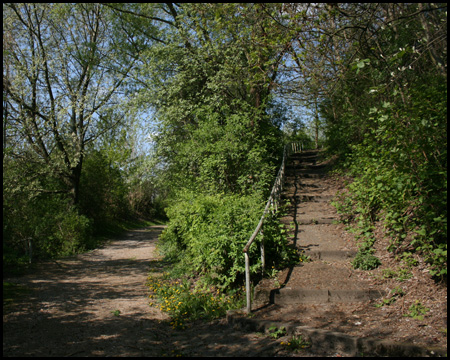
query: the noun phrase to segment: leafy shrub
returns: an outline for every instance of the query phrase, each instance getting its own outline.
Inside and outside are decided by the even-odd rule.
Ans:
[[[349,219],[356,219],[357,234],[364,242],[370,243],[371,232],[367,229],[377,221],[382,221],[387,235],[392,239],[388,250],[398,253],[414,251],[422,255],[429,265],[430,273],[439,280],[447,277],[447,194],[446,105],[447,93],[446,84],[432,78],[425,85],[416,85],[410,89],[409,96],[410,106],[406,107],[400,104],[385,102],[376,107],[370,108],[368,118],[372,126],[367,129],[361,142],[351,146],[352,150],[347,159],[348,168],[355,179],[348,187],[349,192],[338,205],[338,211],[344,214]],[[371,262],[371,258],[363,253],[360,258]]]
[[[52,233],[47,240],[48,253],[57,256],[67,256],[88,249],[93,248],[95,245],[94,241],[91,236],[92,232],[91,221],[86,216],[80,215],[75,208],[69,208],[68,212],[63,212],[56,215]]]
[[[16,202],[13,207],[7,206],[9,210],[6,219],[4,216],[4,241],[3,245],[4,255],[4,265],[10,268],[29,260],[30,251],[29,244],[31,244],[32,259],[45,258],[69,255],[94,246],[92,238],[92,223],[84,216],[79,214],[76,208],[70,205],[70,201],[58,195],[42,194],[31,199],[23,195],[15,197]]]
[[[199,195],[187,191],[177,196],[177,200],[166,211],[170,221],[168,226],[161,236],[160,241],[161,248],[168,259],[178,262],[177,267],[181,268],[188,273],[204,275],[208,282],[224,287],[229,286],[243,280],[245,269],[244,255],[242,250],[252,234],[262,214],[263,208],[263,201],[256,196],[228,195],[223,194],[207,195]],[[274,224],[269,217],[264,228],[264,238],[266,251],[267,264],[278,262],[275,257],[281,258],[289,253],[285,239],[282,235],[279,226]],[[256,274],[261,272],[259,245],[257,245],[261,239],[260,234],[249,250],[249,255],[251,259],[251,273]]]
[[[172,319],[171,324],[173,328],[182,329],[186,328],[186,323],[192,321],[200,319],[213,319],[225,316],[227,310],[243,307],[244,296],[241,289],[231,291],[226,294],[217,289],[211,287],[207,289],[197,289],[193,287],[190,281],[185,280],[171,280],[165,277],[161,278],[150,275],[146,284],[151,292],[149,298],[151,299],[150,306],[158,306],[160,310],[166,312]]]
[[[381,263],[379,259],[370,252],[368,251],[361,251],[360,249],[352,262],[352,264],[354,268],[358,268],[362,270],[371,270],[377,268]]]
[[[130,211],[127,198],[128,190],[124,180],[122,172],[117,168],[113,166],[105,153],[101,151],[91,151],[86,157],[84,162],[80,185],[80,192],[79,207],[84,215],[93,220],[94,230],[98,233],[103,233],[108,232],[108,229],[114,228],[118,221],[129,218]]]

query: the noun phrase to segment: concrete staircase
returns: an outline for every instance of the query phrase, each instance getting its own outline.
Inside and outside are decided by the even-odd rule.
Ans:
[[[292,244],[310,257],[310,261],[286,269],[278,276],[278,280],[264,279],[254,288],[254,310],[251,316],[247,316],[241,309],[227,312],[227,322],[232,326],[250,331],[266,332],[272,327],[284,327],[289,335],[301,336],[311,344],[307,356],[317,356],[322,353],[326,356],[392,356],[396,357],[429,356],[446,356],[446,349],[431,349],[420,346],[390,341],[390,329],[383,328],[384,310],[373,306],[375,299],[388,295],[384,290],[352,267],[351,262],[357,250],[353,239],[347,235],[341,224],[337,224],[338,215],[330,202],[338,188],[332,177],[326,175],[329,168],[326,163],[320,161],[320,154],[317,150],[291,155],[287,164],[287,176],[283,197],[291,203],[287,216],[282,220],[287,226]],[[367,325],[363,331],[360,326],[363,323]]]
[[[288,215],[282,221],[292,228],[289,234],[294,245],[309,257],[310,261],[296,266],[289,270],[284,280],[284,286],[274,289],[261,286],[255,288],[255,301],[262,300],[269,298],[272,304],[284,305],[293,304],[305,304],[346,303],[363,302],[385,296],[384,292],[361,280],[355,281],[354,273],[350,263],[356,252],[355,246],[343,237],[343,233],[337,224],[338,216],[335,209],[329,202],[335,195],[335,189],[330,182],[322,180],[327,171],[327,165],[319,162],[319,152],[312,150],[290,156],[287,168],[287,177],[283,197],[291,203]]]

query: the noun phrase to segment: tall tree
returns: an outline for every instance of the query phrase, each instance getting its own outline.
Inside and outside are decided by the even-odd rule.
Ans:
[[[3,5],[3,32],[8,41],[4,45],[3,65],[9,70],[3,76],[4,97],[8,111],[8,122],[4,136],[9,148],[9,155],[13,158],[33,163],[40,169],[30,176],[30,188],[34,191],[59,191],[69,193],[74,204],[78,201],[80,180],[86,144],[94,141],[102,134],[109,131],[125,119],[125,111],[117,106],[123,101],[118,94],[124,87],[128,74],[135,64],[135,59],[123,52],[118,56],[124,37],[111,37],[113,20],[108,9],[98,4],[23,4],[9,3]],[[63,184],[60,189],[44,189],[40,183],[43,177],[55,177]]]
[[[277,129],[268,117],[267,112],[279,67],[288,48],[289,37],[286,30],[275,26],[272,17],[282,12],[281,6],[260,4],[166,4],[159,9],[160,15],[141,13],[136,16],[150,18],[154,24],[159,23],[163,29],[158,45],[152,46],[144,56],[148,59],[144,67],[142,82],[147,85],[142,97],[146,106],[150,103],[156,108],[159,121],[159,152],[171,175],[179,185],[199,182],[211,190],[239,191],[256,187],[267,188],[273,174],[273,161],[277,159],[281,147],[280,134],[276,135]]]

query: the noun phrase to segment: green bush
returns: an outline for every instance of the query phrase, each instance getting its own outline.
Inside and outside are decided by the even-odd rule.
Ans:
[[[171,324],[173,328],[182,329],[186,328],[186,323],[200,319],[207,319],[212,320],[226,315],[227,310],[243,307],[244,297],[241,289],[232,290],[227,293],[223,293],[218,289],[211,287],[204,289],[197,289],[193,287],[190,281],[184,280],[172,280],[165,278],[154,277],[150,275],[146,284],[151,292],[149,296],[150,300],[150,306],[158,306],[160,310],[166,312],[172,319]]]
[[[86,157],[84,162],[80,185],[80,192],[79,207],[82,214],[93,220],[94,231],[99,234],[109,233],[111,229],[115,229],[118,222],[129,218],[131,213],[129,203],[127,198],[128,194],[128,190],[122,173],[118,168],[113,166],[105,153],[101,151],[91,151]]]
[[[92,237],[92,223],[86,216],[80,215],[76,209],[72,207],[67,212],[63,212],[56,215],[52,233],[48,238],[47,245],[52,243],[52,247],[48,246],[48,251],[50,254],[53,250],[55,256],[67,256],[94,247],[95,243]]]
[[[3,255],[4,265],[8,270],[29,261],[30,250],[29,245],[31,244],[32,259],[41,259],[69,255],[94,246],[92,236],[92,223],[84,216],[79,214],[76,208],[70,205],[70,201],[59,195],[51,194],[42,194],[31,199],[22,194],[15,197],[16,201],[12,207],[6,200],[8,212],[4,217],[4,223],[3,232],[4,236],[3,247]]]
[[[361,251],[360,249],[352,262],[353,267],[356,269],[367,270],[371,270],[376,268],[381,264],[380,260],[369,251]]]
[[[220,194],[210,195],[196,194],[189,192],[185,192],[177,196],[177,200],[166,211],[170,221],[168,226],[160,238],[160,246],[167,258],[178,263],[175,267],[181,268],[186,272],[196,275],[203,275],[208,282],[222,287],[226,287],[237,283],[243,280],[245,271],[245,265],[243,249],[253,232],[262,214],[263,208],[263,200],[255,196],[229,195]],[[274,224],[273,219],[268,218],[265,226],[264,237],[267,258],[266,265],[274,263],[280,264],[279,259],[289,254],[285,239],[279,226]],[[261,240],[260,234],[249,250],[252,274],[261,273],[260,253],[258,244]]]
[[[355,179],[348,187],[349,192],[338,205],[338,210],[349,218],[358,220],[356,224],[358,235],[365,243],[372,236],[371,231],[367,231],[368,226],[372,226],[377,221],[381,221],[391,241],[388,250],[400,253],[404,251],[416,251],[429,263],[430,273],[439,280],[447,277],[447,178],[446,121],[447,113],[446,106],[447,92],[445,83],[438,83],[436,79],[428,79],[427,85],[417,85],[409,90],[411,107],[405,107],[400,104],[386,102],[369,110],[368,119],[373,125],[365,134],[361,143],[352,146],[352,152],[347,159],[348,168]]]

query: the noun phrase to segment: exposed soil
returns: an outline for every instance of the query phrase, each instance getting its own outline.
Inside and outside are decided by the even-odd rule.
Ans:
[[[102,248],[74,257],[41,264],[33,274],[3,280],[20,285],[26,295],[4,308],[3,321],[3,356],[180,356],[271,356],[287,354],[278,341],[261,334],[238,331],[226,325],[224,320],[194,323],[186,330],[173,330],[168,322],[168,316],[157,309],[148,305],[148,296],[145,284],[150,266],[154,269],[160,259],[155,251],[157,237],[162,229],[161,225],[129,232],[120,239],[112,241]]]

